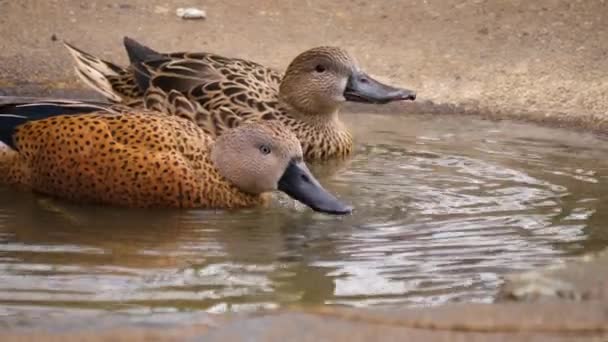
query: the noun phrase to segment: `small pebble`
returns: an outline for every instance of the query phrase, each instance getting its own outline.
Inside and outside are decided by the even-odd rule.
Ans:
[[[206,12],[203,10],[191,7],[189,8],[178,8],[176,11],[176,15],[181,18],[184,19],[205,19],[206,17]]]
[[[56,35],[57,34],[52,34],[51,37],[51,41],[57,41],[58,39]]]

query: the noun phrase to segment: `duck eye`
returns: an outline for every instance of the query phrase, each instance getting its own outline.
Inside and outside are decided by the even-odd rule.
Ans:
[[[326,70],[324,66],[320,64],[315,67],[315,71],[319,73],[323,73]]]
[[[265,155],[269,154],[271,151],[270,147],[267,145],[261,145],[259,148],[260,152]]]

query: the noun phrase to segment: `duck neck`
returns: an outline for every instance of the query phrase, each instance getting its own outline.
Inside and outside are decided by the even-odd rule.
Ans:
[[[325,106],[321,108],[310,109],[312,106],[300,105],[294,104],[293,101],[289,101],[289,98],[283,96],[279,96],[279,103],[281,112],[290,117],[301,122],[304,122],[313,126],[332,126],[340,123],[339,115],[340,105]]]
[[[280,110],[282,114],[278,119],[281,121],[295,133],[301,143],[306,161],[318,160],[322,160],[339,157],[345,157],[351,153],[353,144],[352,136],[346,127],[339,118],[339,111],[337,107],[333,112],[323,114],[302,112],[285,101],[280,101]]]
[[[252,207],[265,204],[268,200],[267,194],[255,195],[244,192],[239,189],[224,176],[209,156],[205,156],[203,162],[211,167],[202,170],[201,183],[204,183],[200,190],[201,197],[207,201],[207,206],[213,208],[220,208],[231,209]],[[211,150],[215,147],[211,145]]]

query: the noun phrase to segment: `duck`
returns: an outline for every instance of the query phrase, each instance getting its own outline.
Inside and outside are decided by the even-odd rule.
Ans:
[[[14,101],[0,105],[0,139],[7,146],[0,154],[0,181],[5,184],[72,201],[132,207],[235,209],[267,205],[271,191],[279,190],[316,211],[329,214],[348,214],[353,208],[341,202],[318,182],[304,161],[301,146],[294,133],[277,121],[261,121],[240,125],[218,137],[212,137],[191,121],[157,112],[101,102],[52,99],[48,100]]]
[[[131,64],[127,67],[122,67],[89,54],[68,43],[63,42],[75,61],[75,71],[79,78],[111,102],[134,107],[142,107],[186,118],[194,122],[210,135],[219,136],[226,130],[250,121],[273,120],[279,121],[293,131],[301,143],[306,161],[343,158],[351,154],[353,149],[353,137],[339,117],[340,108],[347,101],[364,103],[381,104],[397,101],[415,100],[416,95],[414,91],[381,83],[364,72],[354,57],[340,47],[328,46],[315,47],[297,55],[283,73],[252,61],[204,52],[188,52],[160,53],[126,36],[123,42]]]

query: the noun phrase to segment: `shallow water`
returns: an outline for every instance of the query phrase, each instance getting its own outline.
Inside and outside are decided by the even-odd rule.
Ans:
[[[357,152],[346,164],[313,166],[324,184],[357,209],[351,217],[333,217],[315,213],[280,196],[271,208],[228,212],[218,211],[132,210],[76,205],[0,187],[0,321],[7,325],[36,325],[62,313],[91,312],[149,317],[193,310],[212,312],[242,311],[296,304],[391,305],[434,305],[452,301],[491,302],[504,274],[563,262],[567,257],[608,246],[608,230],[603,226],[608,214],[608,142],[592,135],[506,122],[492,122],[463,117],[403,116],[353,114],[344,116],[357,136]]]

